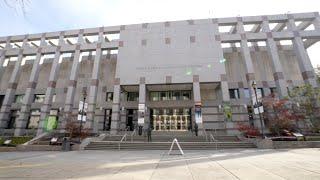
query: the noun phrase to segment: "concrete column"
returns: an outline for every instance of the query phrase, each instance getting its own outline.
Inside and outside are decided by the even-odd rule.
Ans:
[[[212,32],[214,32],[215,36],[215,41],[217,44],[217,55],[219,59],[219,60],[224,59],[223,52],[223,50],[221,46],[221,38],[219,32],[218,19],[212,19]],[[222,101],[225,102],[229,102],[230,100],[229,94],[229,90],[227,78],[225,66],[219,68],[222,68],[223,74],[220,75],[220,83],[222,95]]]
[[[248,86],[248,87],[250,94],[250,98],[253,93],[252,83],[255,79],[255,74],[253,65],[250,52],[250,48],[248,47],[248,43],[245,32],[243,24],[242,19],[241,17],[238,18],[237,29],[241,36],[241,43],[240,41],[241,47],[241,53],[243,58],[245,62],[246,70],[246,79]]]
[[[97,94],[99,81],[99,70],[101,59],[102,52],[101,48],[101,44],[100,42],[97,46],[95,58],[92,72],[90,89],[89,92],[88,101],[88,105],[87,120],[85,126],[86,127],[90,129],[93,129],[93,132],[96,133],[98,132],[98,123],[94,122],[95,111],[96,107]]]
[[[201,93],[200,89],[199,76],[197,75],[193,75],[193,96],[194,104],[193,108],[195,112],[195,106],[195,105],[200,104],[201,106]],[[200,135],[204,129],[204,127],[203,123],[198,123],[196,121],[196,119],[194,116],[194,121],[196,122],[193,122],[199,124],[198,125],[199,133]],[[192,113],[194,114],[195,117],[195,114],[196,113]]]
[[[28,120],[30,116],[31,104],[33,103],[34,97],[34,93],[39,75],[41,64],[40,66],[40,62],[43,56],[42,55],[42,50],[41,45],[42,47],[45,42],[45,34],[43,34],[41,39],[40,46],[37,51],[36,58],[33,63],[33,65],[27,88],[25,93],[20,111],[20,114],[16,122],[15,136],[19,136],[24,135],[24,132],[27,127]]]
[[[71,116],[73,108],[74,98],[77,84],[77,80],[79,65],[81,51],[80,53],[80,45],[77,45],[74,55],[73,62],[70,74],[68,86],[67,91],[64,108],[64,117],[58,125],[59,125],[59,129],[63,130],[66,124],[66,122],[71,120]]]
[[[139,104],[144,104],[146,108],[146,90],[145,77],[141,77],[140,79],[139,88]],[[144,123],[143,127],[144,129],[148,128],[149,124],[149,122],[147,122],[147,118],[146,117],[147,115],[145,109],[144,110]],[[139,112],[139,106],[138,108],[138,119],[141,118],[141,114]]]
[[[110,133],[112,134],[116,134],[118,132],[120,123],[120,92],[121,94],[120,79],[118,78],[116,78],[114,84],[113,101],[112,110],[111,125],[111,129]]]
[[[64,117],[58,120],[60,121],[58,125],[60,130],[63,131],[64,131],[66,123],[72,119],[70,119],[71,117],[73,108],[75,92],[76,92],[77,80],[79,68],[79,63],[81,60],[81,56],[80,46],[83,41],[83,34],[84,30],[82,28],[79,32],[78,41],[75,50],[72,67],[71,70],[69,80],[67,92],[65,101],[64,110]]]
[[[5,97],[0,111],[0,129],[3,129],[7,127],[7,124],[9,119],[11,107],[11,105],[14,101],[15,97],[15,94],[21,71],[21,63],[23,59],[23,49],[20,49],[17,61],[16,62],[13,71],[12,71],[7,90],[6,91]]]
[[[318,87],[314,70],[307,52],[304,46],[303,41],[299,33],[299,30],[295,24],[295,22],[292,16],[293,15],[288,15],[289,20],[288,18],[287,26],[289,30],[293,31],[294,37],[292,41],[293,43],[293,48],[295,53],[298,60],[299,67],[302,74],[303,79],[306,84],[309,84],[314,87]]]
[[[279,58],[278,50],[276,42],[274,41],[272,33],[269,26],[269,22],[267,20],[267,16],[265,16],[263,17],[264,21],[262,23],[262,31],[265,32],[266,32],[267,36],[266,45],[267,43],[267,49],[270,57],[272,61],[272,65],[273,75],[277,89],[278,94],[280,97],[281,98],[288,96],[287,87],[288,86],[286,81],[284,77],[282,65]]]
[[[41,108],[41,112],[39,126],[37,131],[37,135],[40,135],[42,132],[43,134],[44,126],[43,128],[45,119],[49,114],[52,106],[52,99],[55,92],[58,75],[60,69],[60,65],[59,61],[61,57],[60,47],[59,45],[56,49],[55,58],[54,56],[54,61],[53,61],[50,73],[48,87],[47,87],[45,99],[43,104]]]
[[[320,19],[319,12],[315,12],[314,15],[315,13],[315,17],[313,21],[313,24],[315,28],[315,30],[320,30]]]
[[[0,53],[0,81],[1,83],[2,76],[5,70],[5,69],[4,65],[3,67],[5,60],[6,55],[5,57],[6,51],[4,50],[3,49]]]

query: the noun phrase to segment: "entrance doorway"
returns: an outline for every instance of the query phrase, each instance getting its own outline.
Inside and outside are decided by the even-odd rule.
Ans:
[[[151,109],[151,127],[152,125],[154,131],[186,131],[191,129],[191,109],[189,108],[164,108],[162,109]]]
[[[127,109],[127,116],[126,127],[127,127],[129,131],[133,131],[137,125],[138,118],[137,111],[138,113],[137,109]]]

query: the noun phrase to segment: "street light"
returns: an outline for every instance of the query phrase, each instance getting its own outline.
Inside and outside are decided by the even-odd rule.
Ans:
[[[79,135],[79,142],[81,142],[81,138],[82,124],[84,112],[85,107],[85,103],[87,94],[86,90],[83,90],[83,95],[82,93],[83,97],[83,102],[81,114],[80,128]]]
[[[259,116],[261,127],[262,138],[264,138],[263,122],[262,116],[260,110],[258,102],[258,100],[256,88],[257,85],[255,81],[253,81],[252,84],[252,86],[254,90],[256,102],[258,110]],[[254,105],[253,103],[253,107],[254,109]]]

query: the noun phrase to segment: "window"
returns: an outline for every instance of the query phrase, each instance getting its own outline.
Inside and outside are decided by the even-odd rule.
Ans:
[[[160,100],[159,96],[159,92],[150,92],[150,100],[153,101],[159,101]]]
[[[139,93],[137,92],[127,92],[127,101],[138,101],[139,97]]]
[[[229,89],[229,95],[231,99],[240,99],[240,96],[239,89]]]
[[[272,94],[277,94],[277,89],[274,87],[270,88],[271,95]]]
[[[247,88],[244,89],[244,94],[245,98],[250,98],[250,90]]]
[[[38,128],[38,126],[40,119],[40,110],[36,109],[38,110],[31,110],[30,116],[29,120],[27,124],[27,129],[34,129]]]
[[[0,95],[0,109],[3,103],[4,98],[5,96],[4,95]]]
[[[182,100],[190,100],[191,98],[191,91],[184,91],[180,92],[182,93]]]
[[[18,103],[22,103],[24,97],[23,93],[22,95],[15,95],[15,101],[13,102]]]
[[[176,100],[190,100],[191,98],[191,91],[156,91],[154,92],[150,92],[150,100],[153,101],[159,101]]]
[[[35,94],[34,98],[34,102],[37,103],[43,103],[45,99],[45,94]]]
[[[106,95],[106,101],[108,102],[112,102],[113,100],[113,92],[107,92]]]
[[[180,100],[180,91],[173,91],[172,94],[172,100]]]
[[[160,92],[160,100],[165,101],[163,100],[168,100],[167,96],[166,98],[167,93],[165,91],[161,91],[163,92]]]
[[[263,88],[257,88],[256,90],[258,98],[259,97],[264,97],[264,93]]]
[[[18,110],[11,110],[10,114],[10,118],[8,123],[7,125],[7,129],[15,129],[16,125],[16,120],[18,117],[20,111]]]

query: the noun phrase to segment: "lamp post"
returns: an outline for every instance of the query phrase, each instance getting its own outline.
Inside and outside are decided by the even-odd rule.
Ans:
[[[263,121],[259,106],[258,101],[257,93],[256,88],[257,85],[255,81],[253,81],[252,84],[252,86],[254,90],[255,97],[258,110],[260,122],[261,130],[262,138],[264,138],[264,132],[263,125]],[[253,105],[253,110],[254,108],[254,103]]]
[[[80,127],[79,134],[79,142],[81,142],[81,138],[82,124],[84,112],[85,106],[86,97],[87,95],[86,90],[84,90],[82,96],[83,94],[83,101],[81,115]]]

